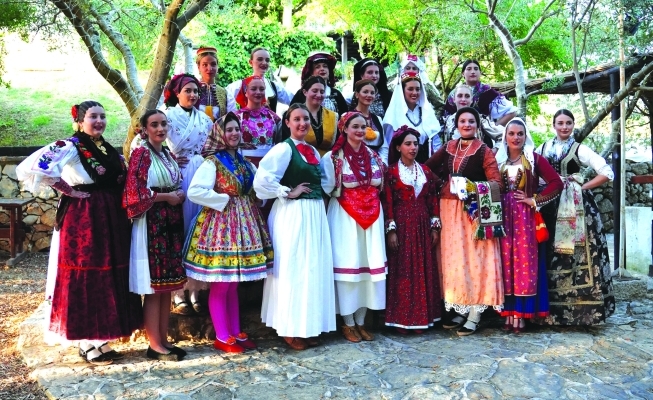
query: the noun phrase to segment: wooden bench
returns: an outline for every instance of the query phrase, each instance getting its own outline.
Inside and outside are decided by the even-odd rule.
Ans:
[[[9,239],[10,251],[10,258],[5,265],[12,266],[18,263],[26,254],[23,250],[23,244],[25,237],[25,232],[24,225],[22,221],[23,215],[23,207],[33,201],[33,198],[0,198],[0,209],[5,209],[9,211],[10,219],[9,226],[0,227],[0,239]]]

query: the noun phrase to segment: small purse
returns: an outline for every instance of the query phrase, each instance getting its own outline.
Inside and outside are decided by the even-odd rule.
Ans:
[[[543,218],[540,212],[536,211],[535,213],[536,239],[538,243],[541,243],[549,240],[549,232],[547,228]]]

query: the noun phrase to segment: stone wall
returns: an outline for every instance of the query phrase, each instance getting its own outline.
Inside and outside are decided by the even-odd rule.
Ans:
[[[28,251],[39,251],[49,248],[56,214],[56,207],[59,196],[57,192],[50,188],[48,188],[36,198],[32,203],[28,204],[24,210],[23,221],[26,226],[26,238],[24,242],[24,249]],[[30,198],[35,196],[28,192],[21,192],[19,183],[17,179],[15,170],[17,165],[27,157],[21,156],[4,156],[0,158],[0,197],[11,198]],[[0,210],[0,225],[7,225],[9,222],[9,213],[4,210]],[[0,239],[0,250],[5,251],[9,251],[9,242],[5,239]]]
[[[626,159],[626,206],[643,207],[651,207],[652,203],[651,194],[652,184],[631,184],[630,181],[633,176],[648,175],[653,174],[653,167],[651,163],[636,163]],[[596,203],[597,203],[606,232],[613,233],[614,224],[613,219],[614,212],[612,199],[613,193],[613,182],[609,182],[600,187],[592,190],[594,194]],[[593,173],[588,176],[588,179],[594,178],[595,174]],[[611,164],[611,159],[607,159],[608,164]]]

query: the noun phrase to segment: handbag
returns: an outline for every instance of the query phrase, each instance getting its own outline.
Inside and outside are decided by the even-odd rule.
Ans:
[[[538,243],[541,243],[549,240],[549,232],[547,228],[543,218],[540,212],[536,211],[535,213],[536,239]]]

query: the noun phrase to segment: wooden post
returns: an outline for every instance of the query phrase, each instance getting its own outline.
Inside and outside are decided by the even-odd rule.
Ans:
[[[347,37],[345,32],[341,37],[342,41],[341,42],[341,59],[342,77],[343,82],[347,79],[346,74],[346,63],[348,59],[348,42]]]

